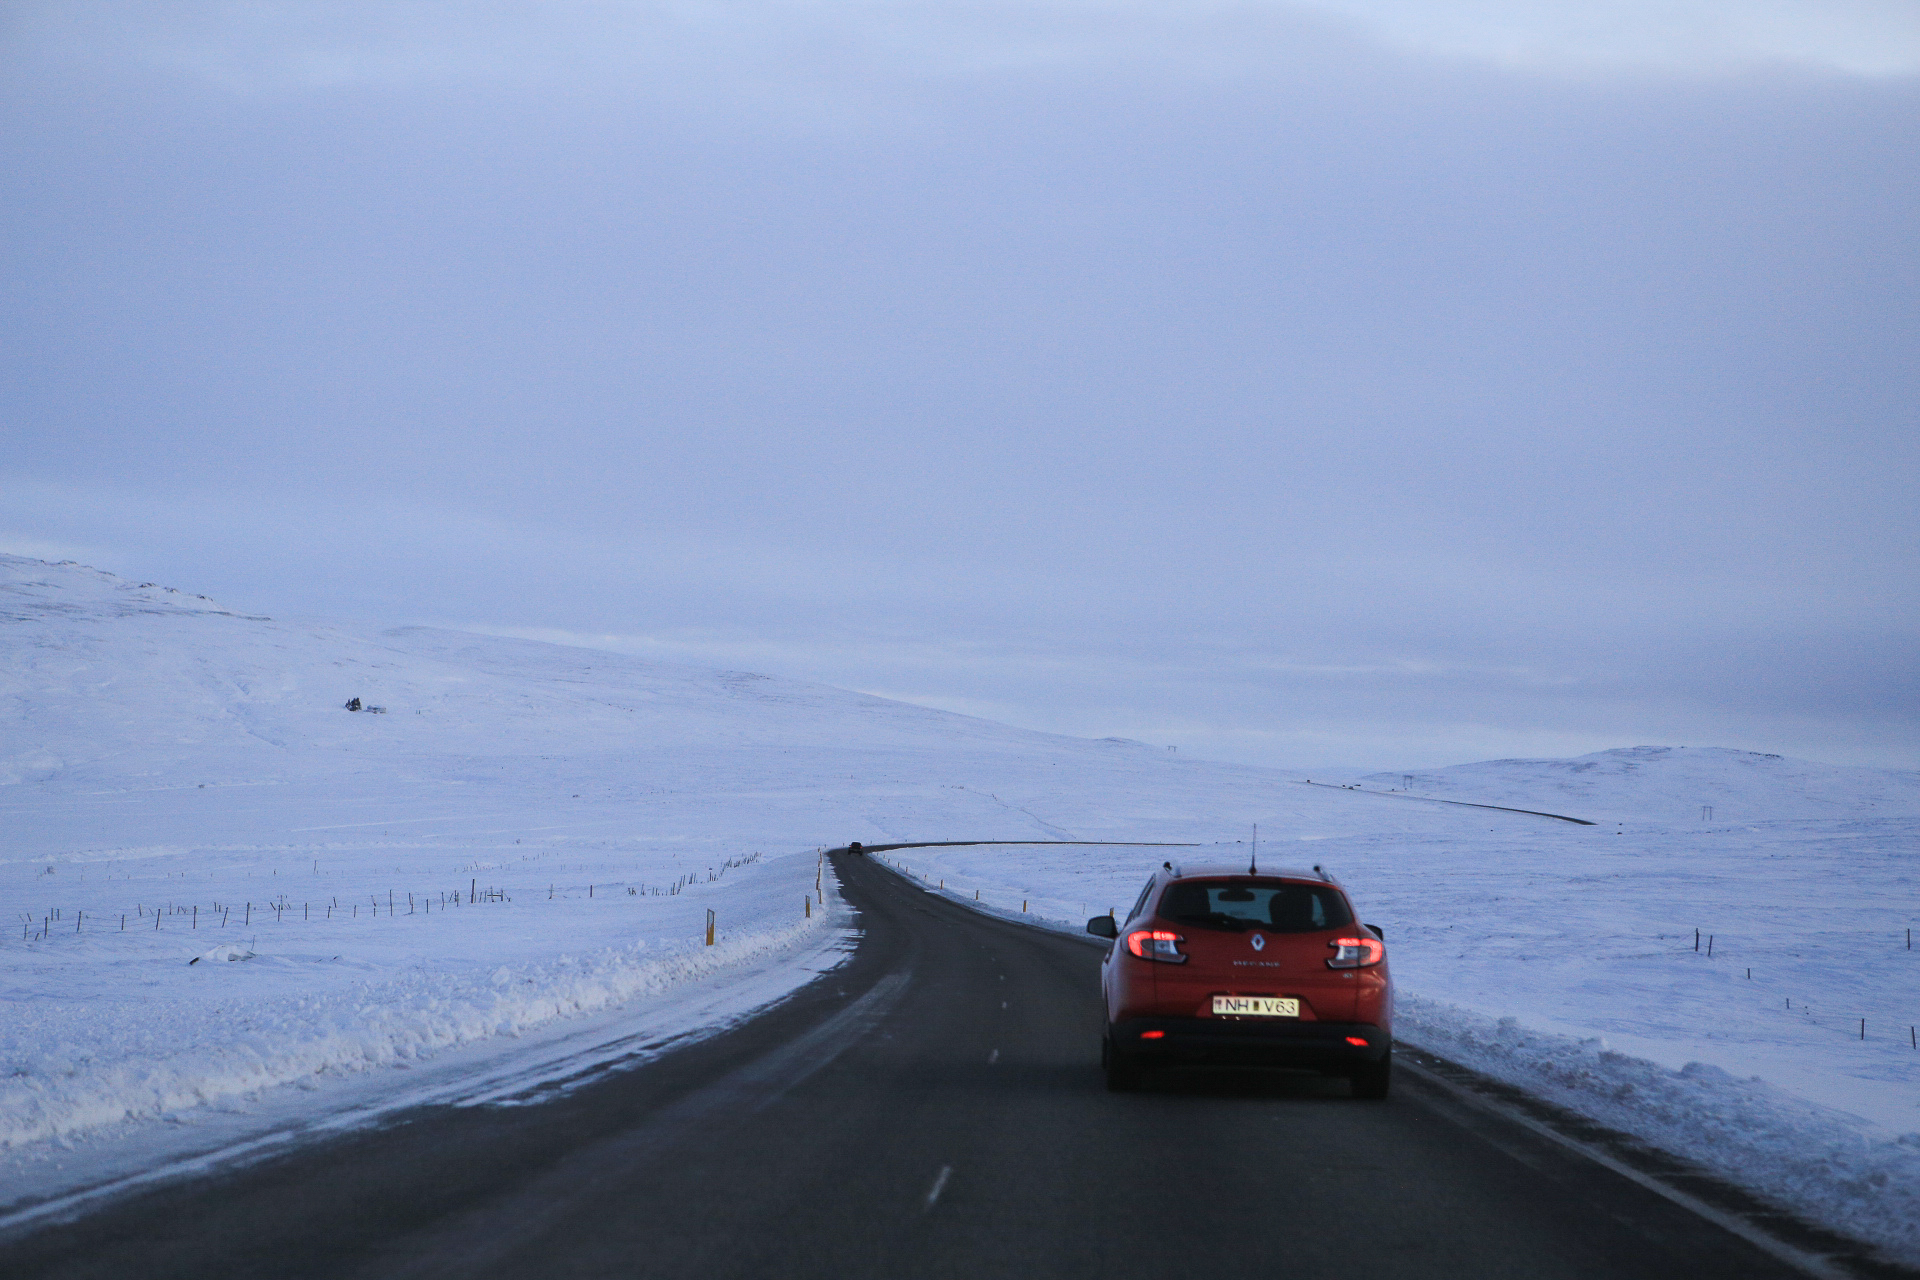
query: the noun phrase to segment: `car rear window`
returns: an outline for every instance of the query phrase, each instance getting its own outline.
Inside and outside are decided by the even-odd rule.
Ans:
[[[1164,893],[1158,913],[1163,918],[1185,924],[1234,929],[1261,928],[1276,932],[1307,932],[1344,927],[1353,921],[1343,895],[1331,887],[1289,883],[1197,880],[1176,882]]]

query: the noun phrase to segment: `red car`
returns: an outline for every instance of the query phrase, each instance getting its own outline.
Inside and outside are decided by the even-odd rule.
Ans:
[[[1149,880],[1123,924],[1106,915],[1089,920],[1087,932],[1114,940],[1102,968],[1107,1021],[1102,1057],[1109,1089],[1132,1090],[1151,1066],[1204,1063],[1305,1068],[1350,1078],[1355,1097],[1384,1098],[1390,1089],[1392,989],[1381,929],[1359,923],[1349,898],[1333,877],[1320,870],[1260,872],[1225,866],[1178,867],[1169,862]]]

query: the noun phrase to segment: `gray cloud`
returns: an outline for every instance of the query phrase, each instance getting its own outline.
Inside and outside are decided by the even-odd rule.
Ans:
[[[4,108],[9,235],[0,545],[61,548],[244,605],[592,637],[613,647],[771,668],[1076,732],[1121,733],[1242,758],[1387,766],[1646,741],[1713,741],[1851,761],[1920,762],[1913,721],[1914,613],[1916,82],[1893,65],[1904,30],[1882,10],[1777,8],[1766,41],[1723,9],[1466,9],[1436,37],[1435,8],[603,6],[51,6],[23,11]],[[1575,37],[1605,22],[1650,49],[1632,57]],[[1837,54],[1834,34],[1875,34],[1885,66]],[[1522,31],[1525,56],[1479,34]]]

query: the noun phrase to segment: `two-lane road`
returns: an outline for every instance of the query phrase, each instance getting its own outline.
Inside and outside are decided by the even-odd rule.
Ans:
[[[1462,1106],[1436,1084],[1403,1074],[1386,1102],[1353,1101],[1339,1080],[1195,1076],[1128,1096],[1105,1093],[1098,1070],[1098,948],[976,913],[927,893],[867,860],[842,858],[837,867],[864,934],[852,960],[742,1027],[538,1105],[430,1109],[224,1174],[173,1184],[0,1245],[0,1273],[10,1277],[703,1277],[1395,1277],[1550,1280],[1565,1277],[1767,1278],[1801,1274],[1668,1200],[1526,1128]]]

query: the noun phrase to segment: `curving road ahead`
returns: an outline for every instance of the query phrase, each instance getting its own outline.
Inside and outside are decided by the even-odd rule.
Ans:
[[[549,1100],[509,1106],[428,1109],[239,1170],[161,1188],[0,1246],[0,1273],[10,1277],[514,1277],[1189,1277],[1742,1278],[1805,1274],[1620,1172],[1585,1158],[1527,1119],[1497,1113],[1432,1073],[1403,1070],[1388,1101],[1352,1101],[1342,1081],[1196,1073],[1133,1095],[1107,1095],[1097,1069],[1097,948],[958,907],[861,858],[837,860],[864,935],[852,959],[750,1024]]]

